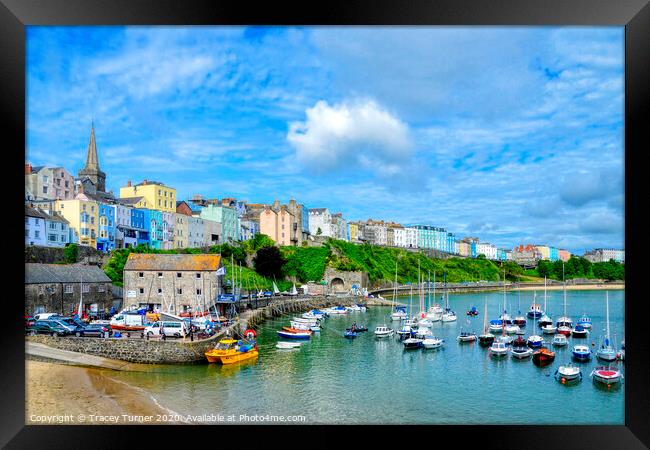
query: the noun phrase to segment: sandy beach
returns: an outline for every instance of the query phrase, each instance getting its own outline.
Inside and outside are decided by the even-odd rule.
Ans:
[[[145,392],[110,378],[103,369],[96,369],[27,360],[26,365],[26,425],[41,424],[125,424],[162,423],[156,420],[156,416],[170,413],[158,406]],[[96,419],[90,416],[112,416],[111,421]],[[121,415],[135,416],[134,423]],[[153,417],[148,422],[144,417]]]

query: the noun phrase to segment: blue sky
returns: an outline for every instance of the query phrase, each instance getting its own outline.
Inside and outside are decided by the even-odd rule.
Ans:
[[[620,27],[134,27],[29,27],[27,33],[27,160],[35,165],[62,165],[75,174],[82,167],[93,117],[101,167],[107,174],[107,188],[117,192],[127,181],[156,180],[177,188],[179,199],[196,194],[234,197],[258,203],[294,198],[310,207],[327,207],[353,220],[372,218],[443,226],[460,236],[475,236],[508,249],[519,243],[549,244],[579,252],[592,247],[624,247],[624,29]]]

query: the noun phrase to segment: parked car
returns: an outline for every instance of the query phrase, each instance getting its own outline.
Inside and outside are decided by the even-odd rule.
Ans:
[[[60,322],[52,320],[36,320],[32,326],[28,328],[28,333],[32,335],[41,334],[49,334],[53,336],[61,336],[70,335],[72,332],[68,326],[66,326]]]
[[[189,332],[188,326],[186,322],[160,321],[152,324],[146,327],[143,334],[150,337],[156,335],[161,336],[161,327],[166,337],[185,337]]]
[[[111,328],[109,325],[99,324],[89,324],[84,326],[82,330],[78,330],[74,333],[78,337],[87,336],[110,337],[113,333]]]
[[[82,334],[76,334],[82,332],[86,325],[86,323],[82,321],[77,317],[72,318],[63,316],[56,316],[49,319],[49,320],[57,322],[68,328],[71,333],[79,336]]]

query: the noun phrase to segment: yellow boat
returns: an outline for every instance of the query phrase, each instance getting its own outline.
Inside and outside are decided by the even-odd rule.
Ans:
[[[257,345],[255,345],[232,339],[222,339],[213,349],[204,353],[209,363],[213,363],[230,364],[254,358],[258,356],[258,352]]]

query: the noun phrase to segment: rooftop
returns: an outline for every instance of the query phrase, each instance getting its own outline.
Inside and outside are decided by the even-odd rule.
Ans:
[[[25,284],[52,283],[58,283],[97,282],[110,283],[111,279],[106,275],[102,269],[97,266],[78,265],[42,264],[34,263],[25,263]]]
[[[123,270],[135,271],[140,270],[144,271],[151,270],[163,270],[171,271],[175,270],[184,271],[216,271],[221,265],[221,254],[153,254],[131,253],[128,258]]]

